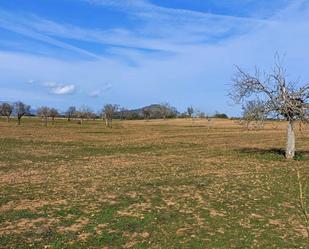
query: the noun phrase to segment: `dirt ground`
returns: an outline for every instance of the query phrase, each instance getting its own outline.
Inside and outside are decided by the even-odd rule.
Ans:
[[[188,119],[137,121],[116,121],[112,129],[105,128],[102,120],[86,121],[81,126],[74,120],[70,122],[60,119],[46,128],[38,118],[23,118],[20,128],[13,119],[9,124],[4,119],[0,120],[0,248],[309,248],[306,227],[299,205],[297,180],[295,170],[297,166],[300,170],[303,184],[309,181],[309,127],[296,125],[297,151],[295,160],[285,161],[283,151],[285,146],[286,122],[267,122],[264,128],[257,130],[246,130],[233,120],[194,120]],[[309,207],[309,190],[305,197]]]

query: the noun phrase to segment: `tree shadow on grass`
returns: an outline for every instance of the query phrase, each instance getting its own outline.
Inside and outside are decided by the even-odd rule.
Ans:
[[[242,149],[237,149],[236,151],[243,155],[253,156],[259,158],[259,159],[272,160],[285,160],[285,150],[280,148],[265,148],[267,149],[259,148],[240,148]],[[305,150],[298,150],[300,151],[296,151],[294,160],[309,160],[309,151]]]

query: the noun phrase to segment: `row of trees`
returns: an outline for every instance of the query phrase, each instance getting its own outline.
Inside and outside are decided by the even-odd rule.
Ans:
[[[112,127],[112,120],[117,119],[124,120],[143,119],[147,120],[152,119],[164,119],[180,117],[181,118],[208,118],[205,113],[199,111],[191,106],[187,108],[187,112],[179,113],[176,108],[167,103],[153,105],[135,110],[129,110],[125,108],[122,108],[114,104],[106,104],[100,112],[96,114],[89,106],[83,105],[80,109],[73,106],[69,107],[66,112],[61,114],[57,109],[44,106],[39,107],[36,111],[36,115],[42,118],[46,127],[50,117],[53,124],[56,117],[65,117],[68,121],[77,120],[81,125],[86,120],[99,118],[103,118],[107,127]],[[12,115],[15,115],[18,119],[18,124],[20,124],[22,116],[35,114],[30,113],[30,106],[20,102],[13,103],[15,104],[5,103],[0,104],[0,115],[5,116],[9,122]],[[228,115],[216,113],[214,117],[223,118],[227,118]]]

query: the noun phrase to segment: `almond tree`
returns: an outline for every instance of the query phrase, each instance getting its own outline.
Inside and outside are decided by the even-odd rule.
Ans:
[[[0,106],[0,114],[4,116],[6,116],[7,120],[8,123],[10,121],[10,117],[13,111],[14,106],[8,103],[2,103]]]
[[[19,126],[21,122],[21,118],[26,115],[29,115],[30,113],[30,106],[25,104],[24,103],[19,101],[19,102],[14,103],[14,109],[18,120],[18,124]]]
[[[80,118],[80,124],[83,124],[83,120],[85,119],[89,119],[91,118],[91,114],[92,112],[91,108],[85,105],[83,105],[79,110],[77,113],[78,113],[78,117]]]
[[[171,107],[169,103],[163,103],[159,105],[159,110],[161,117],[165,120],[168,116],[170,113]]]
[[[190,105],[187,109],[187,111],[189,118],[192,118],[194,112],[194,108],[191,106]]]
[[[53,108],[51,108],[49,114],[52,119],[52,124],[54,124],[55,117],[59,117],[60,115],[57,109]]]
[[[117,112],[119,107],[117,106],[119,105],[107,104],[103,107],[102,113],[103,117],[105,120],[106,125],[107,127],[112,128],[112,121],[116,112]]]
[[[170,104],[166,102],[159,105],[159,114],[163,119],[170,118],[174,118],[176,117],[178,112],[176,108],[170,105]]]
[[[263,113],[268,116],[274,116],[278,118],[284,119],[288,122],[287,133],[287,139],[285,153],[286,159],[292,159],[295,155],[295,140],[294,125],[297,120],[303,122],[309,120],[308,110],[309,106],[309,84],[304,84],[300,86],[296,83],[288,81],[285,70],[279,57],[277,54],[274,66],[270,73],[261,73],[259,69],[255,68],[255,73],[252,74],[244,71],[240,67],[236,66],[236,73],[233,79],[233,83],[230,95],[236,103],[244,103],[251,100],[258,100],[263,107]]]
[[[126,119],[126,115],[128,111],[125,107],[121,107],[119,110],[119,116],[120,120],[122,120]]]
[[[43,106],[37,109],[37,115],[41,116],[43,118],[45,126],[47,127],[48,119],[48,118],[50,114],[50,108],[46,107],[47,106]]]
[[[256,125],[257,126],[262,127],[264,123],[264,120],[267,118],[265,114],[264,107],[264,103],[258,100],[252,100],[243,104],[242,110],[243,108],[242,121],[239,123],[242,124],[244,123],[246,126],[247,130],[250,130],[250,124],[252,123]]]
[[[71,108],[70,106],[66,112],[65,113],[66,118],[67,116],[68,121],[71,121],[72,118],[76,117],[77,111],[75,106],[71,106]]]
[[[142,112],[143,116],[143,117],[145,120],[149,120],[151,116],[151,112],[150,108],[143,108]]]

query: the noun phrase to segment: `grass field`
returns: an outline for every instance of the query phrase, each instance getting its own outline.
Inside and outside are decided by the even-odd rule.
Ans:
[[[299,166],[305,182],[309,177],[309,130],[307,126],[301,135],[297,129],[297,160],[286,161],[280,149],[285,147],[285,123],[267,123],[265,129],[258,131],[245,131],[231,120],[213,120],[210,128],[207,120],[192,120],[116,121],[113,129],[105,128],[102,121],[86,121],[82,126],[73,121],[57,120],[55,124],[45,128],[39,119],[24,118],[19,128],[13,119],[10,123],[0,119],[0,248],[197,248],[308,248],[309,242],[299,208],[297,179],[293,167]],[[305,196],[309,201],[309,188]]]

